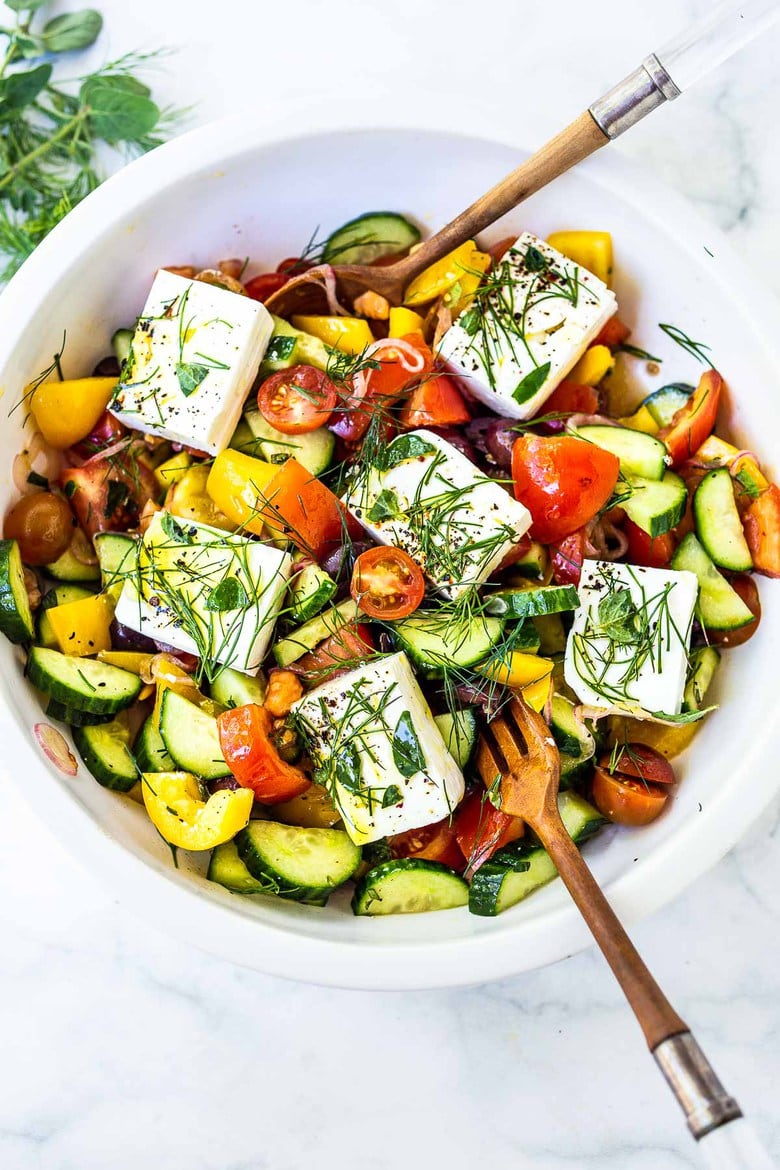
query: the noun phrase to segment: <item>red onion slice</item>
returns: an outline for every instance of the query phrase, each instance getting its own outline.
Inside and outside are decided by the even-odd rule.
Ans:
[[[33,729],[35,736],[47,759],[55,765],[64,775],[75,776],[78,771],[78,764],[62,733],[48,723],[36,723]]]

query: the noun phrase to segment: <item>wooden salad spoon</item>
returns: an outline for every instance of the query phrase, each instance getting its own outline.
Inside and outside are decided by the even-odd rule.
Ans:
[[[510,210],[637,123],[660,105],[679,96],[691,83],[716,66],[770,25],[780,14],[776,0],[746,0],[742,4],[727,3],[698,22],[657,53],[650,54],[637,69],[604,94],[555,137],[408,256],[385,268],[360,265],[319,265],[295,277],[266,300],[268,310],[285,318],[294,314],[328,312],[332,306],[325,290],[328,282],[344,310],[351,309],[356,298],[369,290],[384,297],[391,305],[399,305],[410,282],[426,268],[485,229]]]
[[[557,807],[561,758],[546,722],[516,694],[502,713],[483,728],[476,753],[476,766],[487,790],[495,790],[496,777],[500,777],[501,811],[520,818],[531,827],[547,851],[619,983],[643,1031],[647,1044],[684,1112],[690,1130],[711,1165],[726,1170],[772,1170],[774,1164],[743,1116],[737,1102],[727,1093],[684,1021],[675,1011],[645,965],[565,827]]]

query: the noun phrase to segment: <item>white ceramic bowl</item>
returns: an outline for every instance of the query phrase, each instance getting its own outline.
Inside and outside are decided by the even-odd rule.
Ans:
[[[109,349],[111,331],[134,320],[156,266],[248,255],[260,266],[298,252],[319,224],[325,232],[362,210],[387,207],[411,213],[435,228],[517,163],[517,147],[435,131],[366,130],[311,134],[312,114],[286,110],[254,124],[238,121],[206,127],[170,144],[121,172],[67,217],[33,256],[0,299],[0,384],[4,404],[16,402],[28,380],[49,363],[66,329],[65,375],[87,372]],[[360,988],[416,988],[480,982],[548,963],[584,947],[589,936],[558,882],[497,919],[474,918],[464,910],[375,920],[352,917],[343,895],[322,911],[271,899],[246,901],[204,881],[203,868],[187,860],[179,870],[139,807],[100,788],[83,768],[70,780],[46,763],[30,731],[41,715],[38,697],[22,683],[18,654],[1,638],[3,769],[61,841],[130,907],[167,930],[230,959],[269,972],[310,981]],[[636,339],[664,357],[663,378],[651,379],[640,362],[632,362],[632,375],[649,387],[673,380],[697,380],[696,364],[658,332],[657,322],[672,322],[713,347],[714,358],[733,388],[738,429],[769,463],[780,429],[777,359],[768,342],[778,332],[774,310],[721,238],[675,197],[607,153],[530,201],[494,229],[494,238],[528,227],[539,234],[574,226],[611,230],[617,253],[616,289],[623,316],[634,326]],[[608,831],[587,847],[587,857],[620,914],[629,922],[665,903],[722,856],[766,805],[780,778],[773,756],[779,709],[773,684],[780,633],[780,589],[761,581],[764,613],[760,635],[725,661],[717,692],[724,709],[707,723],[680,766],[683,782],[669,814],[642,832]],[[0,505],[12,500],[11,462],[23,442],[20,410],[3,423],[0,447]]]

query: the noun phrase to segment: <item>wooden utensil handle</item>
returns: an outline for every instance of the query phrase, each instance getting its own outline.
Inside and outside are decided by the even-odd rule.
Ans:
[[[556,811],[550,811],[533,826],[550,856],[612,970],[635,1014],[651,1051],[669,1037],[688,1031],[687,1026],[670,1004],[643,961],[590,871],[579,850],[566,831]]]
[[[430,265],[481,231],[533,193],[541,189],[607,143],[609,139],[596,123],[590,113],[586,111],[506,177],[428,240],[410,256],[394,265],[393,271],[408,282]]]

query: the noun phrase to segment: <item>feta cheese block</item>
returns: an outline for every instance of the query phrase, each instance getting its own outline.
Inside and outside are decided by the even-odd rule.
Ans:
[[[579,588],[580,605],[575,614],[565,653],[565,680],[583,704],[611,711],[661,719],[680,713],[687,673],[691,629],[698,592],[698,580],[692,572],[665,570],[602,561],[584,560]]]
[[[118,622],[148,637],[197,656],[210,664],[217,664],[254,675],[266,654],[293,564],[290,555],[271,546],[202,524],[179,519],[166,512],[159,512],[154,517],[139,546],[137,560],[124,581],[115,614]]]
[[[403,434],[378,452],[377,462],[353,484],[344,499],[350,512],[376,541],[406,550],[443,594],[453,598],[487,580],[513,546],[519,543],[531,524],[530,512],[499,483],[485,475],[453,445],[431,431],[419,430]]]
[[[317,770],[317,778],[326,788],[342,816],[348,835],[358,845],[439,821],[450,814],[464,796],[464,779],[461,771],[446,746],[404,652],[399,652],[373,661],[313,689],[293,706],[291,720],[303,737]]]
[[[488,281],[484,295],[479,295],[442,336],[438,353],[453,372],[462,378],[473,396],[501,415],[524,420],[534,416],[617,309],[616,297],[600,279],[526,231],[509,250]]]
[[[131,350],[121,372],[121,378],[109,410],[128,427],[213,454],[227,448],[273,331],[273,318],[261,303],[207,283],[189,280],[160,269],[135,329]]]

